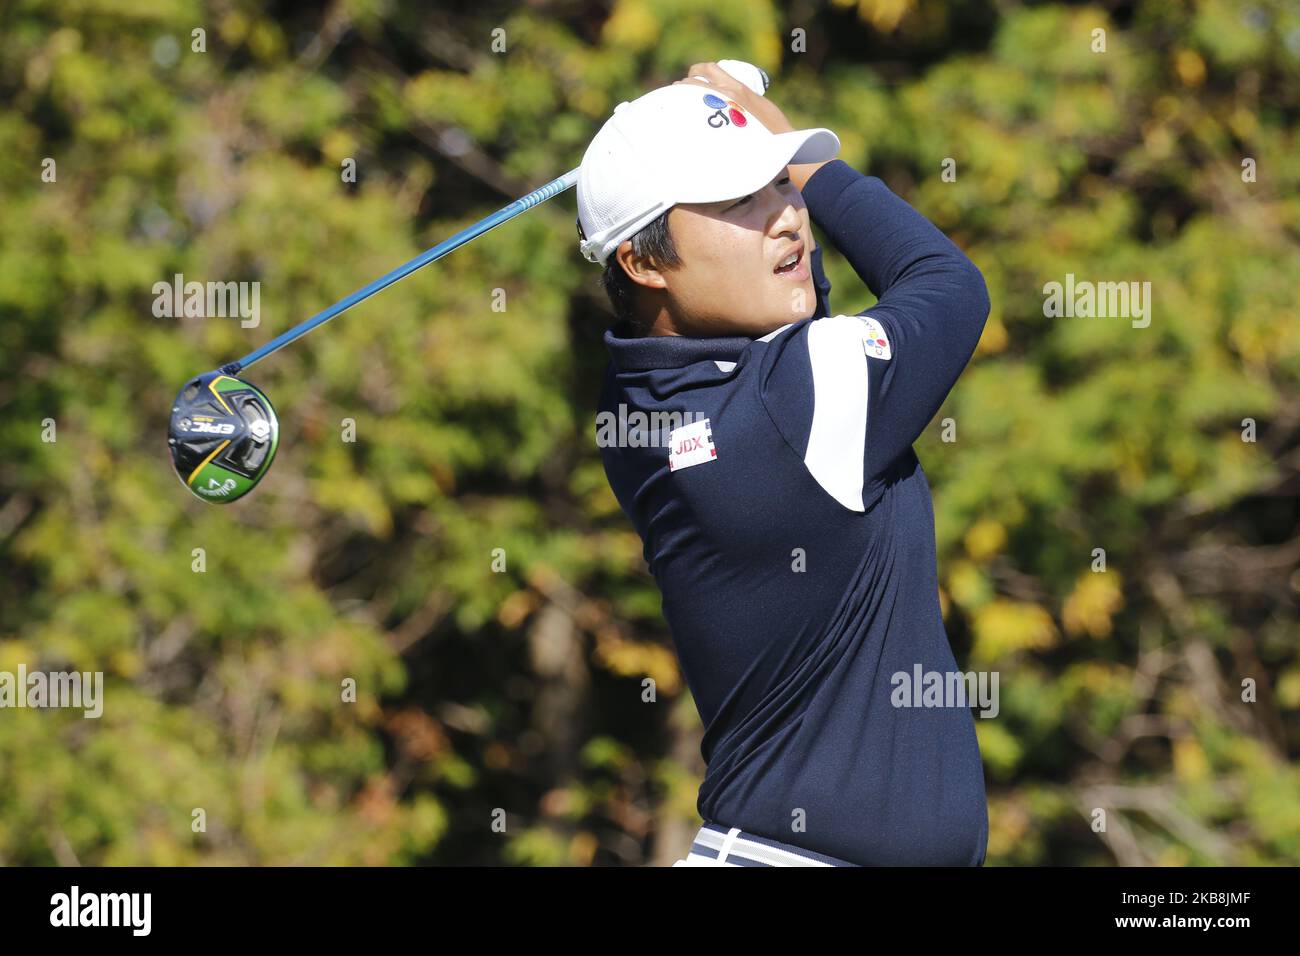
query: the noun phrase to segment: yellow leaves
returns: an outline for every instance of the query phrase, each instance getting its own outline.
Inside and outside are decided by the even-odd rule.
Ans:
[[[984,662],[1000,660],[1025,651],[1042,650],[1054,645],[1059,635],[1050,614],[1038,605],[1002,599],[997,599],[975,611],[973,623],[975,641],[972,651],[972,659]]]
[[[609,111],[609,104],[606,96],[600,90],[584,88],[570,92],[570,101],[574,109],[578,110],[582,115],[601,122],[606,118],[604,114]]]
[[[1113,616],[1123,605],[1121,582],[1117,572],[1109,571],[1105,573],[1086,572],[1080,576],[1072,592],[1065,602],[1062,612],[1062,623],[1067,633],[1072,637],[1086,635],[1096,638],[1105,638],[1111,634]]]
[[[1131,687],[1133,679],[1132,671],[1128,667],[1089,659],[1069,667],[1061,677],[1060,685],[1067,697],[1072,698],[1081,695],[1094,698],[1103,696],[1126,695]]]
[[[1177,96],[1165,94],[1155,98],[1150,109],[1150,113],[1157,121],[1166,122],[1177,119],[1183,108],[1183,101]]]
[[[775,64],[780,63],[783,53],[783,46],[780,34],[774,31],[761,31],[753,38],[754,50],[754,55],[751,61],[758,65]]]
[[[904,18],[916,8],[916,0],[857,0],[856,4],[858,17],[880,32],[889,32],[894,30]],[[854,0],[836,0],[836,6],[845,7],[853,5]]]
[[[335,474],[328,478],[319,478],[312,481],[311,486],[314,499],[318,505],[343,513],[377,537],[386,538],[392,534],[392,515],[379,487],[373,482],[354,475]]]
[[[269,61],[284,53],[284,43],[282,35],[274,23],[264,20],[260,20],[255,24],[248,37],[248,46],[252,53],[260,59]]]
[[[568,856],[570,863],[576,866],[590,866],[600,843],[595,836],[587,830],[576,832],[569,843]]]
[[[77,30],[65,27],[51,33],[43,51],[29,60],[26,67],[25,83],[29,89],[38,89],[45,86],[50,79],[57,60],[80,49],[81,45],[81,35]]]
[[[30,666],[38,657],[31,646],[20,640],[6,640],[0,642],[0,671],[16,674],[20,664]]]
[[[675,655],[672,650],[661,645],[626,639],[611,633],[599,633],[596,639],[594,656],[598,662],[614,674],[627,677],[649,677],[655,681],[657,692],[670,695],[677,693],[681,685],[681,678]]]
[[[133,649],[123,648],[115,648],[109,656],[109,668],[115,673],[129,679],[138,676],[142,670],[143,662],[140,654]]]
[[[501,604],[498,610],[497,619],[502,626],[508,629],[514,629],[520,626],[524,620],[535,612],[540,605],[539,595],[531,589],[521,589],[508,596]]]
[[[964,607],[971,608],[983,603],[992,593],[987,581],[981,571],[971,562],[958,560],[952,563],[948,577],[948,590],[955,602]]]
[[[989,825],[987,856],[989,860],[1010,858],[1018,849],[1023,852],[1025,842],[1034,838],[1034,822],[1027,801],[1021,794],[1016,793],[1006,797],[990,797],[988,807]]]
[[[1009,340],[1009,336],[1005,326],[999,314],[991,314],[987,321],[977,347],[977,355],[990,355],[999,353],[1005,350]]]
[[[992,774],[1003,776],[1010,774],[1018,763],[1023,753],[1023,747],[1019,740],[1001,720],[975,720],[976,733],[982,759]]]
[[[236,46],[244,40],[252,27],[252,23],[248,15],[238,10],[232,10],[221,19],[218,29],[223,41],[232,46]]]
[[[326,133],[321,143],[321,150],[323,154],[333,165],[338,165],[344,158],[355,156],[357,144],[355,137],[350,133],[341,128],[333,128]]]
[[[947,583],[955,601],[972,610],[975,641],[972,655],[976,660],[992,661],[1027,651],[1041,650],[1054,646],[1060,636],[1050,612],[1038,605],[1001,598],[986,601],[989,585],[972,562],[955,562]],[[1111,634],[1114,616],[1124,604],[1120,577],[1114,571],[1104,574],[1084,573],[1079,577],[1062,610],[1062,626],[1070,637],[1085,635],[1104,639]],[[976,524],[966,536],[966,550],[975,558],[994,554],[1005,545],[1005,532],[1000,525],[988,520]]]
[[[659,37],[660,25],[649,5],[641,0],[624,0],[617,7],[605,24],[603,34],[605,42],[613,46],[635,51],[649,50]]]
[[[682,761],[670,757],[656,762],[653,776],[660,788],[662,804],[665,814],[682,818],[690,818],[695,816],[700,779],[693,768]],[[679,705],[678,713],[690,709],[690,720],[699,721],[688,695]]]
[[[1275,693],[1279,706],[1291,710],[1300,709],[1300,667],[1291,667],[1282,674],[1276,685]]]
[[[965,537],[964,541],[967,552],[975,562],[983,562],[1004,549],[1007,539],[1006,530],[999,522],[989,519],[982,519],[970,528]]]
[[[1259,120],[1255,113],[1240,106],[1229,115],[1228,122],[1234,134],[1239,138],[1245,140],[1251,139],[1257,135],[1259,127]]]
[[[1251,321],[1251,316],[1244,316],[1245,321],[1235,321],[1228,330],[1227,337],[1230,344],[1246,363],[1259,366],[1267,366],[1277,347],[1277,338],[1267,319],[1263,321]]]
[[[1146,150],[1150,158],[1154,160],[1168,159],[1173,152],[1175,144],[1175,138],[1169,128],[1161,124],[1149,123],[1143,125],[1142,130]]]
[[[1129,435],[1120,439],[1114,452],[1116,477],[1120,487],[1125,494],[1134,494],[1141,490],[1147,479],[1147,465],[1149,461],[1149,443],[1135,435]]]
[[[1199,87],[1204,83],[1206,76],[1206,65],[1198,53],[1189,49],[1181,49],[1174,54],[1174,68],[1181,82],[1186,86],[1194,88]]]
[[[1194,737],[1184,736],[1173,739],[1172,755],[1175,774],[1179,779],[1190,782],[1205,780],[1210,774],[1211,769],[1207,754]]]
[[[427,794],[418,794],[411,803],[410,809],[402,825],[407,843],[416,848],[426,848],[435,845],[446,831],[448,823],[446,812],[436,798]]]
[[[500,134],[505,112],[507,93],[500,85],[486,82],[480,77],[459,74],[441,70],[429,70],[416,75],[407,82],[403,90],[404,104],[417,120],[429,122],[447,123],[460,127],[476,141],[491,140]]]
[[[1038,164],[1029,169],[1029,185],[1037,197],[1042,200],[1049,200],[1056,196],[1061,187],[1061,177],[1057,170],[1051,166]]]

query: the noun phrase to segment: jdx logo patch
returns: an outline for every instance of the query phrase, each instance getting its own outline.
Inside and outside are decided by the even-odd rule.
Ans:
[[[743,127],[747,125],[747,119],[741,107],[734,101],[722,98],[710,93],[704,95],[703,99],[705,104],[716,111],[707,117],[708,124],[712,127],[719,128],[725,125],[732,124],[738,127]]]
[[[715,460],[717,456],[712,437],[710,420],[707,418],[672,430],[669,437],[669,466],[672,471]]]
[[[889,342],[883,326],[875,320],[867,316],[859,316],[863,324],[862,337],[865,355],[879,359],[886,360],[891,359],[891,351]]]

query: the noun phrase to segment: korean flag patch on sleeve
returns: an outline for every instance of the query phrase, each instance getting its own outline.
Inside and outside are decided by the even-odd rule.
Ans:
[[[891,357],[891,350],[889,340],[882,324],[868,316],[859,316],[862,326],[862,340],[865,354],[869,357],[888,361]]]

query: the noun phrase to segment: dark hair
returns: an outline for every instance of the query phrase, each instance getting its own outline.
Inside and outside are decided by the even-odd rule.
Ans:
[[[648,331],[642,318],[636,314],[635,299],[637,285],[627,274],[612,252],[607,260],[601,281],[616,315],[616,321],[628,320],[642,335]],[[673,242],[668,221],[669,209],[631,237],[633,251],[636,255],[649,257],[658,267],[671,267],[679,264],[681,260]]]

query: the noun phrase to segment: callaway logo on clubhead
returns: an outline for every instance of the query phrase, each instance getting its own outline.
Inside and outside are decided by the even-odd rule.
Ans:
[[[210,478],[208,484],[207,488],[199,487],[197,489],[200,494],[208,496],[223,496],[227,495],[235,489],[237,483],[232,479],[227,479],[223,482],[219,483],[215,478]]]

